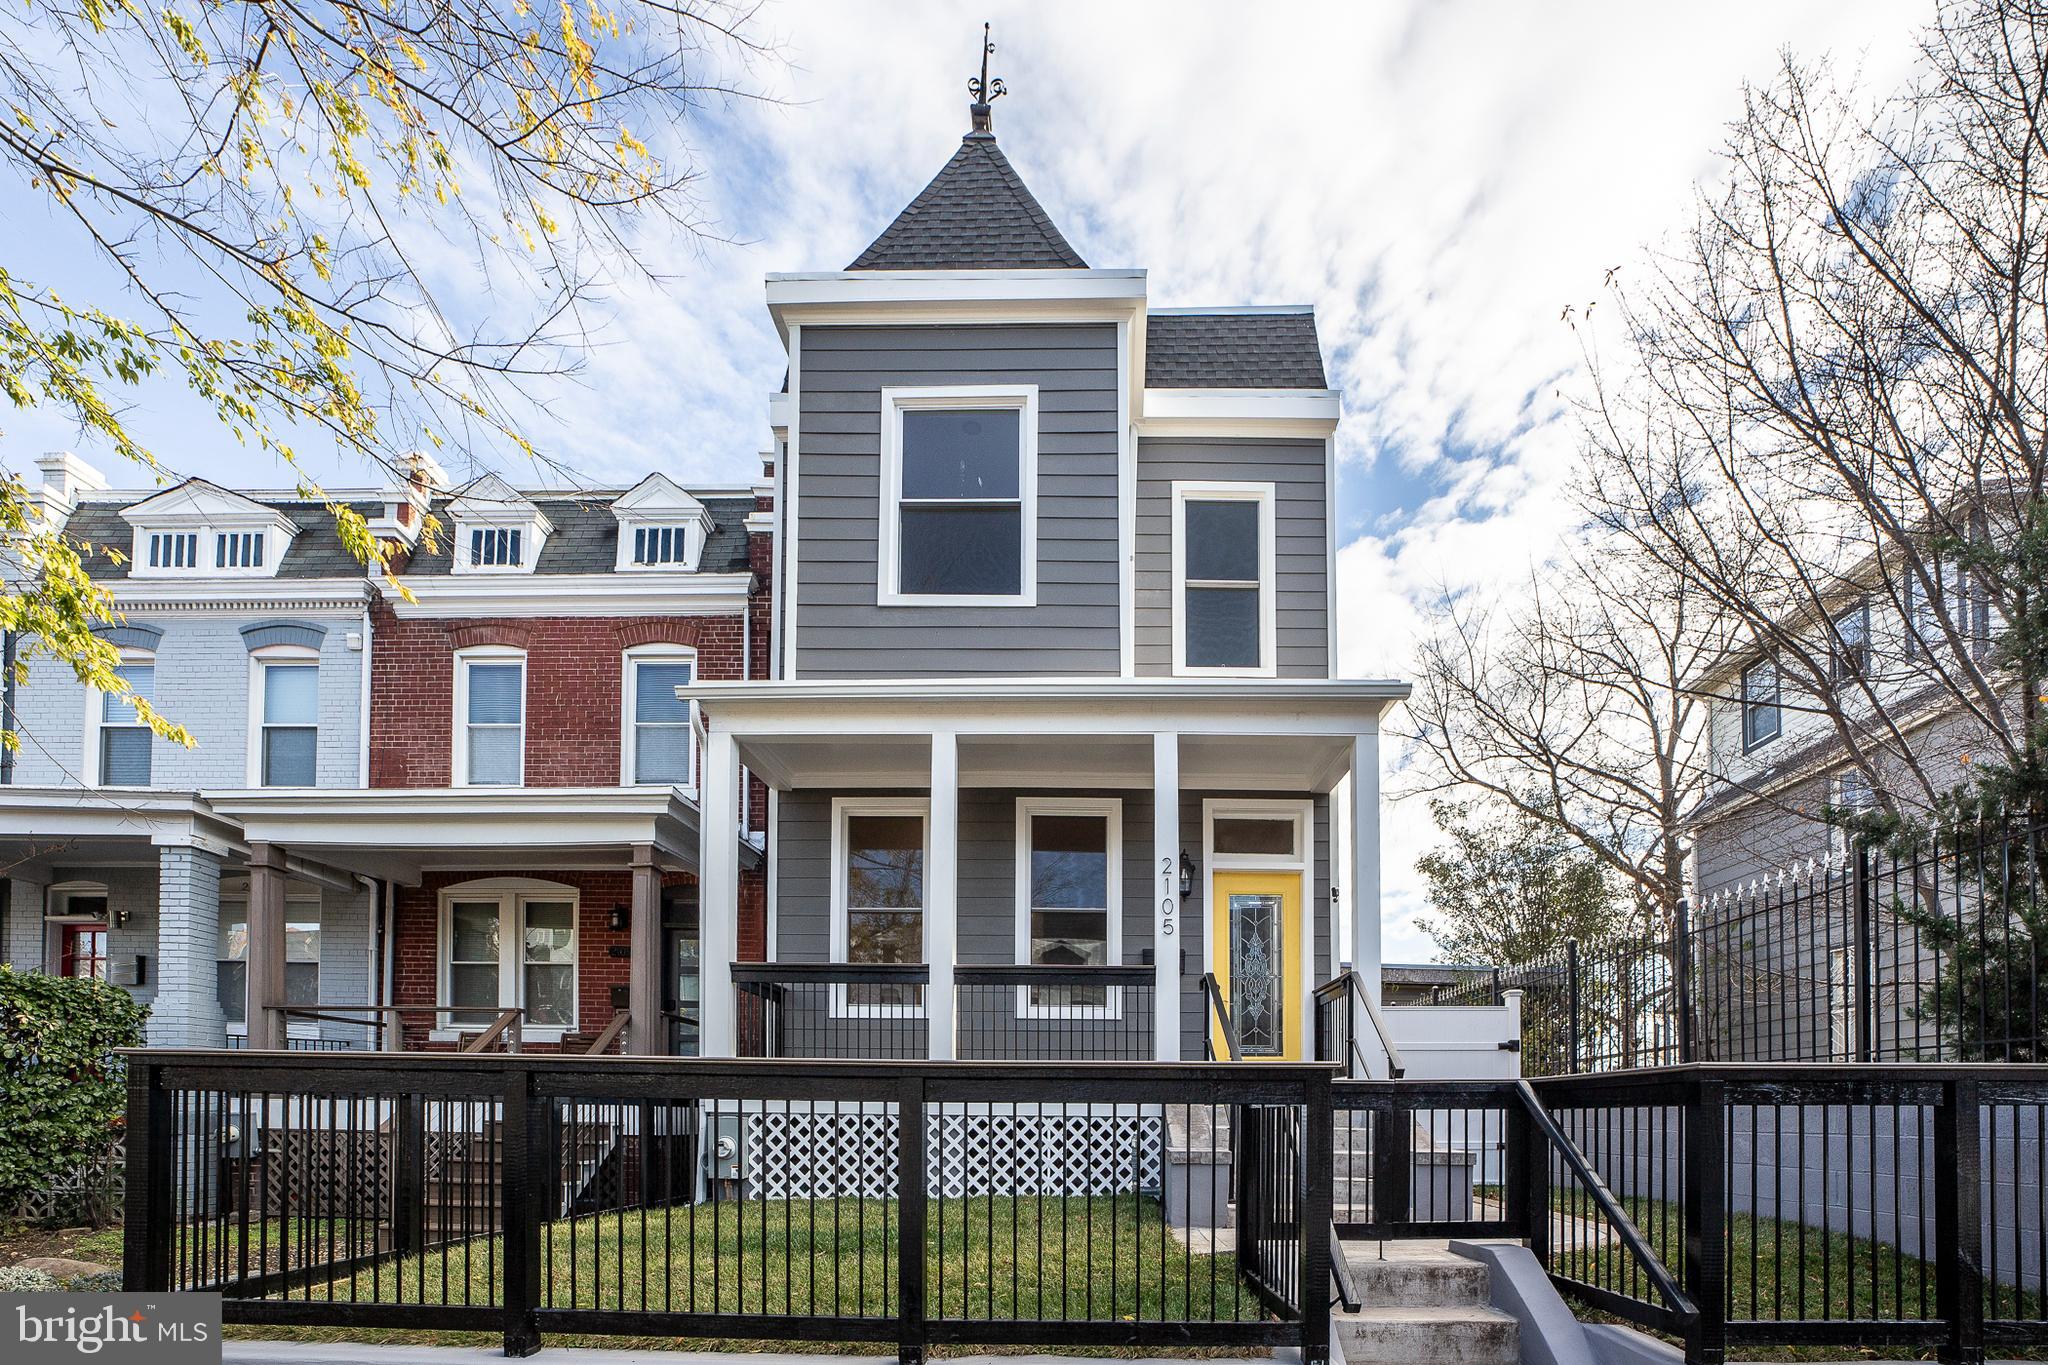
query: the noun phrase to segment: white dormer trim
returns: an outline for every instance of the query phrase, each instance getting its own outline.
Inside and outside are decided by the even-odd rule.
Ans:
[[[664,475],[656,472],[614,500],[610,508],[619,526],[615,569],[624,572],[695,572],[714,523],[704,503]],[[643,543],[652,548],[649,555],[642,555]]]
[[[120,510],[132,529],[129,572],[130,578],[273,578],[299,528],[280,510],[195,477],[175,487]]]
[[[537,505],[496,474],[485,474],[472,482],[447,506],[453,525],[451,570],[458,575],[531,575],[546,541],[555,529]]]

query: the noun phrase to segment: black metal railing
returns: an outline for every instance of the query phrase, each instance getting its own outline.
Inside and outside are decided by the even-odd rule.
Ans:
[[[136,1291],[215,1290],[228,1323],[501,1331],[508,1354],[529,1354],[552,1332],[785,1341],[893,1342],[911,1360],[931,1343],[1260,1350],[1293,1345],[1312,1363],[1327,1360],[1329,1259],[1328,1202],[1329,1069],[1313,1066],[706,1061],[603,1056],[309,1055],[144,1051],[130,1053],[125,1284]],[[1168,1139],[1169,1119],[1209,1135],[1210,1167],[1233,1174],[1242,1220],[1233,1249],[1223,1199],[1195,1199],[1167,1165],[1194,1159]],[[1239,1141],[1217,1154],[1217,1133]]]
[[[1386,1020],[1356,971],[1346,971],[1317,988],[1313,996],[1316,1060],[1338,1064],[1344,1076],[1355,1079],[1372,1077],[1399,1078],[1405,1074],[1406,1062],[1392,1040]],[[1367,1021],[1372,1041],[1370,1056],[1354,1024],[1361,1016]]]
[[[965,1060],[1141,1061],[1153,1058],[1155,970],[1148,966],[1054,966],[1034,965],[959,965],[954,970],[957,1056]]]
[[[1213,973],[1205,973],[1200,980],[1204,1003],[1203,1009],[1205,1058],[1209,1061],[1237,1061],[1240,1056],[1239,1041],[1227,1001]]]
[[[739,1056],[754,1058],[854,1058],[909,1061],[925,1057],[929,1046],[925,995],[931,972],[926,964],[736,963],[731,968],[737,1004],[736,1034]]]

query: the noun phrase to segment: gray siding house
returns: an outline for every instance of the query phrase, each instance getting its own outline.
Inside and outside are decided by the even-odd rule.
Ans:
[[[703,870],[705,1051],[784,1055],[1195,1059],[1222,1051],[1226,1016],[1241,1057],[1301,1058],[1314,1046],[1314,990],[1334,976],[1340,912],[1366,989],[1379,990],[1378,743],[1381,714],[1408,693],[1405,683],[1337,677],[1333,633],[1333,441],[1340,415],[1308,307],[1150,308],[1143,270],[1091,268],[1027,189],[977,105],[971,130],[933,180],[845,270],[769,276],[766,301],[788,353],[788,382],[768,403],[775,444],[778,625],[769,679],[689,687],[708,725],[701,795],[707,830],[736,817],[743,771],[769,786],[767,961],[745,962],[715,938],[737,919],[739,886],[732,861],[708,846]]]

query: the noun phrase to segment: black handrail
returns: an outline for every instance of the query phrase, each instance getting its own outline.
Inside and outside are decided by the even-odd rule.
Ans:
[[[1690,1323],[1698,1317],[1699,1311],[1600,1177],[1594,1172],[1581,1151],[1558,1126],[1526,1079],[1513,1081],[1514,1090],[1528,1118],[1585,1189],[1606,1222],[1681,1323]],[[1549,1218],[1549,1208],[1530,1209],[1529,1217]]]
[[[1066,965],[1033,963],[1029,964],[959,964],[954,969],[955,984],[961,986],[1028,986],[1052,984],[1068,984],[1102,986],[1147,986],[1156,983],[1155,968],[1143,965]]]
[[[1217,1030],[1205,1029],[1205,1054],[1208,1060],[1238,1061],[1240,1057],[1240,1046],[1228,1006],[1213,973],[1204,973],[1201,982],[1211,1020],[1217,1025]],[[1228,1055],[1219,1059],[1215,1054],[1214,1037],[1219,1030]]]
[[[883,963],[807,962],[735,963],[729,969],[734,984],[792,984],[800,982],[821,982],[833,984],[922,984],[930,981],[930,966],[925,963]]]
[[[1387,1058],[1390,1080],[1405,1077],[1405,1062],[1392,1040],[1385,1020],[1377,1004],[1365,990],[1359,973],[1355,970],[1347,970],[1316,989],[1314,996],[1319,1004],[1334,1004],[1336,996],[1347,993],[1361,1004]],[[1369,1074],[1369,1064],[1357,1044],[1355,1032],[1347,1023],[1345,1034],[1351,1057],[1344,1059],[1347,1075],[1351,1075],[1350,1062],[1355,1059],[1360,1073]]]

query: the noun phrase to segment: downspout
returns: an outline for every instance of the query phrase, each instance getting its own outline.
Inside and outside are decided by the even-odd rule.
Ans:
[[[4,669],[4,683],[0,683],[0,727],[10,732],[15,729],[16,684],[15,671],[18,637],[16,631],[0,631],[0,669]],[[14,779],[15,755],[12,746],[0,746],[0,785],[11,785]]]
[[[395,1003],[394,974],[395,930],[395,888],[389,879],[380,879],[381,899],[380,929],[382,966],[376,1003],[387,1006]],[[402,1023],[393,1016],[387,1014],[381,1016],[386,1034],[402,1038]]]
[[[372,933],[367,945],[366,980],[369,988],[366,992],[366,1003],[377,1004],[382,988],[382,967],[383,927],[381,915],[381,882],[377,879],[358,873],[355,879],[369,894]],[[381,1042],[381,1016],[372,1016],[373,1020],[370,1029],[373,1040]]]
[[[359,787],[369,788],[371,684],[373,653],[372,599],[375,589],[371,589],[364,602],[362,617],[362,644],[359,687]]]

